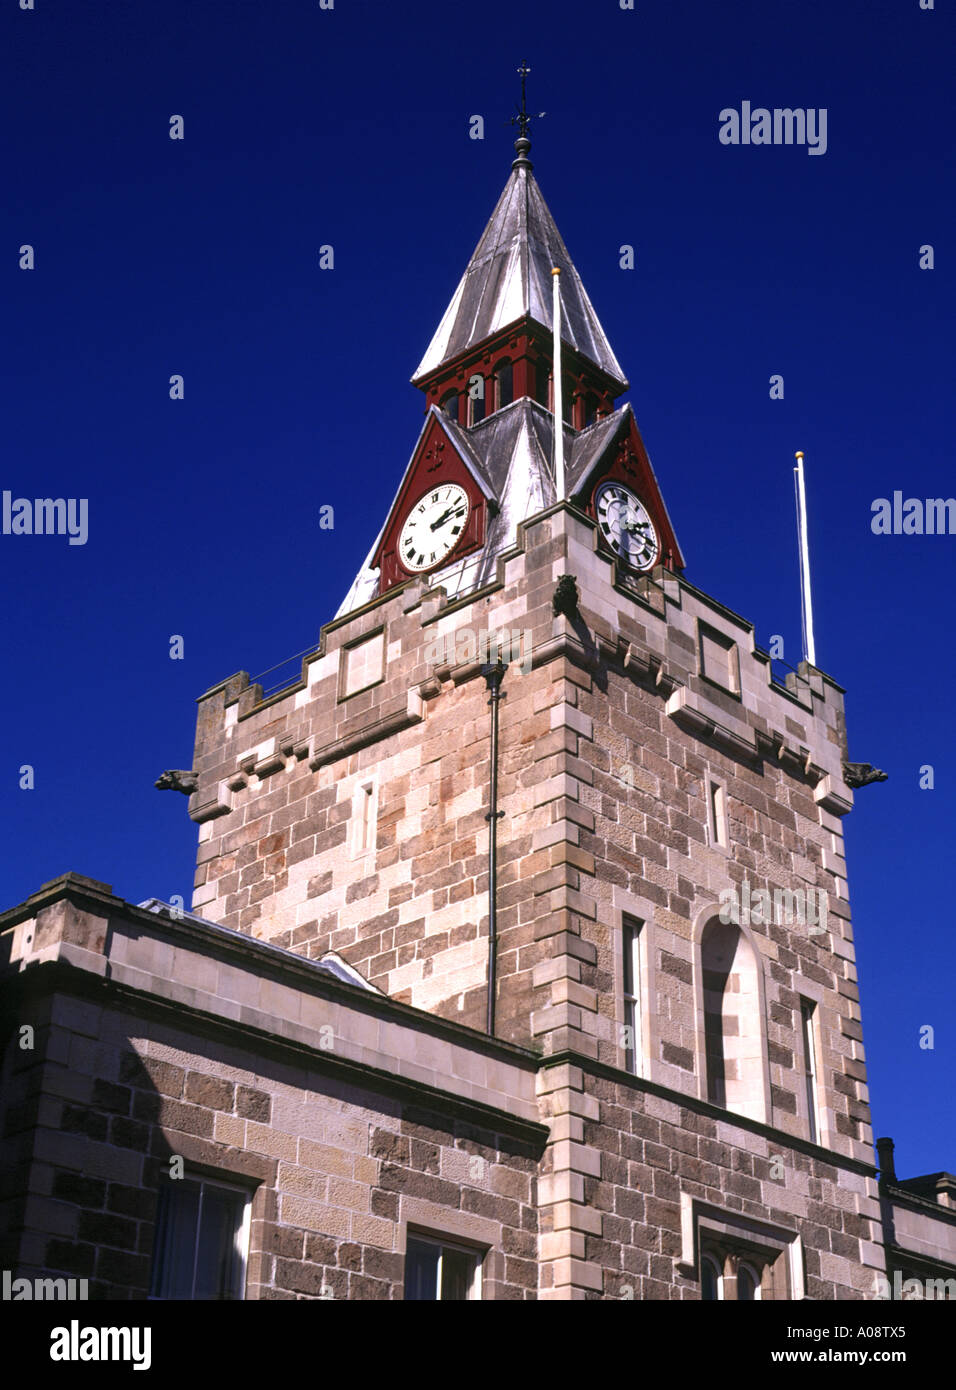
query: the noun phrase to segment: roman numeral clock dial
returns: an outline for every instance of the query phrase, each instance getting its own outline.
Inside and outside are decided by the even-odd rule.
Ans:
[[[466,491],[459,484],[443,484],[422,495],[411,509],[402,528],[399,539],[399,558],[406,571],[415,572],[427,570],[442,562],[455,547],[468,520],[470,505]]]
[[[660,544],[653,522],[640,500],[628,487],[616,482],[606,482],[599,487],[595,495],[595,506],[598,523],[604,540],[620,559],[631,568],[640,571],[647,571],[657,562],[660,552]]]

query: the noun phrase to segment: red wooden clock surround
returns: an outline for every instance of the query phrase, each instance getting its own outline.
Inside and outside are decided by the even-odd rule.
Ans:
[[[588,515],[597,521],[596,495],[599,488],[608,481],[617,482],[628,488],[638,497],[651,519],[657,532],[660,548],[658,563],[671,570],[682,571],[684,567],[683,558],[674,533],[652,468],[636,424],[632,420],[631,427],[617,445],[609,461],[595,471],[585,485],[583,501]],[[601,535],[601,544],[607,549],[606,543]]]
[[[406,569],[399,558],[399,538],[407,517],[424,493],[443,485],[457,484],[463,488],[469,499],[469,513],[466,524],[453,549],[431,568],[440,569],[450,565],[485,544],[487,498],[440,423],[440,418],[433,414],[395,503],[372,563],[380,569],[379,593],[383,593],[388,589],[428,571]]]

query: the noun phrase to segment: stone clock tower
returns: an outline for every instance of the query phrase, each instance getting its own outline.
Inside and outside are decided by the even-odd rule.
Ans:
[[[883,1265],[841,822],[851,807],[841,687],[810,665],[780,685],[748,622],[684,578],[685,561],[630,404],[617,405],[628,384],[536,183],[523,127],[510,177],[412,382],[427,396],[425,423],[365,561],[297,683],[267,698],[242,675],[207,691],[200,704],[191,813],[201,836],[193,912],[315,961],[334,958],[392,1001],[483,1031],[493,977],[495,1037],[536,1057],[537,1107],[550,1132],[537,1174],[539,1297],[676,1298],[868,1297]],[[491,748],[487,657],[519,630],[522,658],[500,673],[498,746]],[[554,419],[553,271],[560,271],[562,420]],[[563,433],[564,496],[555,488],[555,430]],[[495,782],[497,851],[489,862],[489,815]]]

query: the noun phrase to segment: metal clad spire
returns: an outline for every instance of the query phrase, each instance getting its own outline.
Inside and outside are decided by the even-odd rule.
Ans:
[[[546,114],[527,111],[526,78],[531,69],[526,62],[517,70],[522,82],[521,104],[509,123],[520,129],[511,174],[425,354],[411,378],[414,384],[446,362],[499,330],[527,316],[547,330],[552,328],[552,294],[549,284],[553,267],[562,271],[562,336],[566,344],[594,363],[626,389],[628,384],[532,173],[528,132],[531,121]]]

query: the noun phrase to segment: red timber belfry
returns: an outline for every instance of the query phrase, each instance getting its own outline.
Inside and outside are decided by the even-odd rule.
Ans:
[[[337,616],[342,616],[419,575],[451,596],[461,597],[492,579],[498,557],[515,543],[517,526],[560,500],[570,500],[597,522],[599,542],[614,554],[626,582],[659,565],[679,573],[685,564],[631,407],[614,405],[629,386],[533,175],[528,137],[517,139],[511,175],[412,381],[427,399],[426,420],[384,526]],[[554,368],[552,271],[560,270],[562,402],[566,499],[557,497],[554,466]]]

